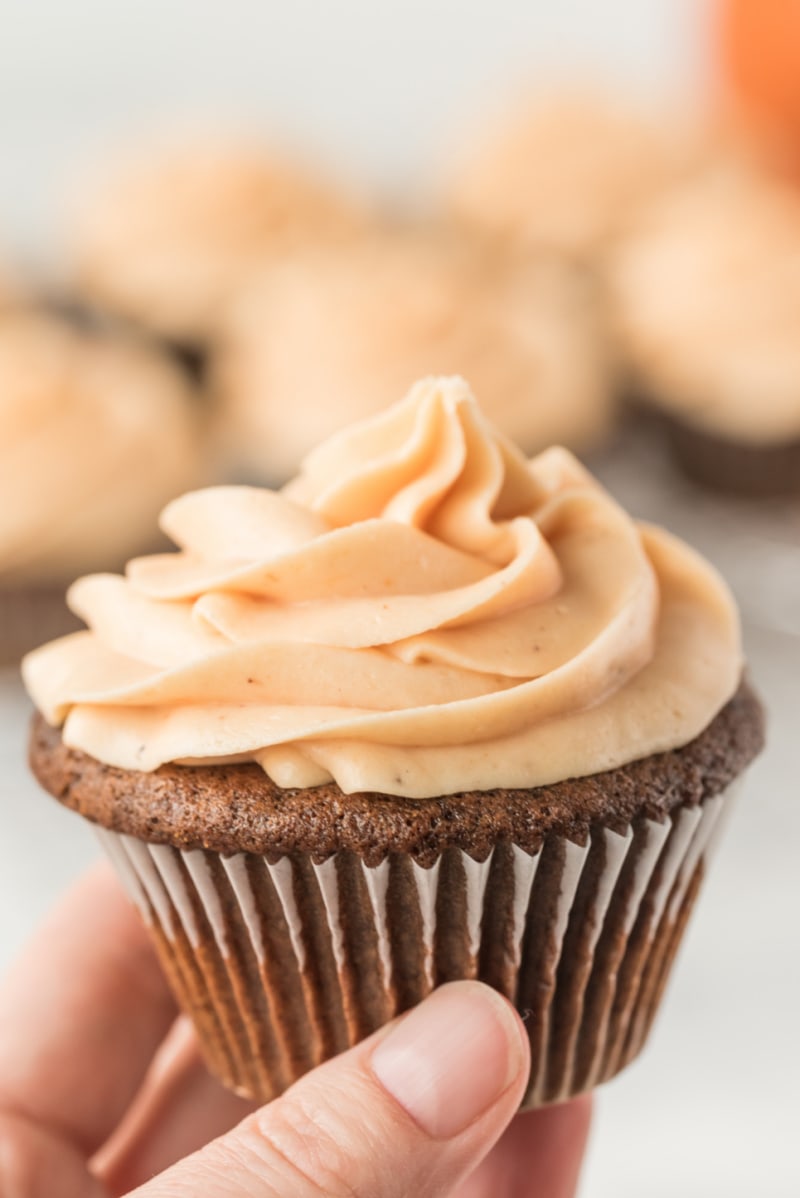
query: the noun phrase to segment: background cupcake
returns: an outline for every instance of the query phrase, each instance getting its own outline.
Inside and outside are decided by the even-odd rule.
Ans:
[[[586,261],[595,261],[641,206],[688,169],[696,152],[695,134],[691,137],[671,118],[648,115],[645,109],[608,92],[574,88],[546,92],[521,102],[493,124],[473,135],[460,163],[453,167],[444,200],[449,212],[469,227],[518,244],[554,249]]]
[[[12,269],[4,258],[0,256],[0,318],[3,312],[19,302],[19,281]]]
[[[71,245],[76,288],[90,300],[128,318],[183,346],[202,347],[214,333],[222,313],[258,260],[318,238],[337,240],[353,234],[366,218],[361,203],[321,177],[254,143],[233,138],[177,143],[141,151],[102,176],[93,192],[87,192],[73,228]]]
[[[185,496],[167,509],[162,522],[182,551],[132,562],[125,579],[104,574],[76,583],[70,601],[90,628],[29,655],[24,675],[40,711],[32,743],[33,770],[56,797],[104,827],[103,839],[144,914],[177,995],[194,1017],[211,1068],[237,1091],[267,1100],[314,1064],[361,1038],[447,980],[478,976],[503,992],[527,1014],[533,1061],[527,1104],[560,1101],[611,1076],[637,1054],[646,1038],[701,879],[726,792],[761,746],[761,708],[743,678],[736,608],[718,575],[685,545],[656,528],[638,528],[565,450],[550,451],[529,462],[485,423],[463,381],[430,379],[417,385],[402,404],[336,437],[309,457],[299,477],[279,494],[248,488],[214,488]]]
[[[44,637],[76,625],[63,603],[64,584],[79,571],[121,564],[129,553],[152,546],[155,515],[167,499],[203,476],[199,429],[190,387],[183,373],[151,348],[129,338],[80,327],[41,310],[16,308],[0,313],[0,659],[10,662]]]
[[[3,143],[0,234],[2,262],[36,265],[49,276],[63,247],[64,184],[92,165],[111,170],[121,148],[176,127],[269,129],[305,161],[350,172],[403,205],[419,207],[459,129],[477,139],[469,115],[486,110],[519,79],[535,86],[566,76],[576,83],[604,80],[623,106],[668,113],[671,105],[705,122],[723,95],[758,111],[751,127],[762,160],[790,167],[800,145],[797,102],[799,38],[795,6],[752,0],[715,0],[690,6],[659,0],[646,4],[526,5],[510,0],[461,7],[454,50],[453,11],[447,6],[319,6],[310,26],[306,6],[274,7],[247,0],[247,20],[231,20],[221,5],[194,5],[188,41],[185,9],[143,0],[130,20],[92,0],[39,12],[23,4],[8,10],[0,43]],[[703,550],[733,585],[745,616],[748,659],[771,712],[769,747],[752,772],[757,801],[739,804],[686,944],[667,1013],[649,1044],[647,1066],[631,1071],[597,1103],[584,1185],[597,1198],[671,1198],[691,1181],[706,1198],[800,1193],[800,1165],[792,1146],[800,1045],[795,1034],[799,962],[785,947],[794,941],[800,808],[794,800],[796,679],[800,670],[800,510],[793,496],[758,503],[684,484],[646,421],[634,421],[592,465],[628,510],[669,527]],[[0,671],[0,802],[5,810],[0,855],[0,967],[9,964],[48,909],[98,853],[91,826],[55,805],[46,821],[20,751],[30,708],[14,668]],[[720,20],[735,9],[738,34],[732,43],[719,33]]]
[[[291,256],[257,280],[233,312],[221,342],[216,395],[234,453],[256,476],[279,481],[289,476],[312,446],[349,422],[383,410],[419,376],[431,372],[458,372],[470,377],[498,428],[529,452],[556,441],[583,452],[604,441],[615,411],[612,371],[601,313],[590,282],[579,270],[549,257],[506,254],[481,240],[463,238],[446,230],[386,231],[343,247],[317,247]]]
[[[611,293],[621,349],[629,365],[634,393],[662,413],[665,429],[684,469],[697,480],[744,494],[800,490],[800,198],[792,189],[739,163],[713,170],[665,197],[646,212],[616,252],[611,271]]]

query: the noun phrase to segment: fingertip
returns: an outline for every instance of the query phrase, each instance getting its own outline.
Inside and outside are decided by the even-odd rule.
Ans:
[[[509,999],[498,991],[482,982],[471,981],[463,983],[456,983],[479,989],[482,1000],[492,1003],[506,1027],[510,1042],[510,1048],[512,1052],[521,1054],[518,1058],[520,1080],[523,1086],[527,1085],[531,1060],[531,1047],[525,1024],[520,1014]]]
[[[530,1043],[523,1019],[511,1001],[504,995],[485,983],[475,980],[464,980],[445,984],[433,992],[449,998],[451,994],[465,997],[468,1001],[485,1007],[487,1014],[495,1018],[507,1040],[507,1048],[509,1063],[508,1084],[519,1088],[521,1097],[528,1080],[530,1069]]]
[[[458,982],[441,986],[406,1014],[356,1047],[326,1062],[295,1083],[284,1095],[260,1109],[216,1142],[169,1172],[174,1192],[184,1192],[204,1174],[216,1178],[225,1173],[231,1194],[253,1194],[256,1184],[269,1193],[294,1193],[301,1179],[304,1193],[330,1197],[363,1193],[388,1195],[411,1194],[421,1198],[450,1193],[473,1172],[513,1119],[526,1085],[530,1053],[522,1022],[509,1003],[486,986],[475,982]]]
[[[382,1038],[372,1054],[371,1068],[379,1083],[425,1133],[437,1140],[453,1139],[507,1095],[510,1116],[524,1089],[529,1065],[529,1046],[519,1016],[503,997],[479,982],[461,981],[439,987],[422,1003],[413,1009]]]

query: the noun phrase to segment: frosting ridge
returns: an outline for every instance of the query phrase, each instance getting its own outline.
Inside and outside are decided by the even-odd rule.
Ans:
[[[125,578],[96,574],[73,585],[68,601],[90,628],[37,650],[24,661],[26,683],[47,720],[64,724],[64,741],[113,765],[150,771],[165,762],[256,760],[281,787],[310,786],[333,778],[344,791],[367,790],[419,798],[472,789],[538,785],[607,768],[689,741],[702,730],[737,687],[741,666],[737,617],[727,590],[708,565],[664,531],[639,528],[566,450],[552,449],[529,462],[488,425],[461,379],[426,379],[392,409],[331,439],[307,458],[299,476],[278,493],[243,487],[218,487],[188,494],[167,507],[162,523],[180,551],[132,561]]]

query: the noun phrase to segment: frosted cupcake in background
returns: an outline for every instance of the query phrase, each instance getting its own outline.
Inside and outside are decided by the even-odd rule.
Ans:
[[[180,550],[131,562],[125,575],[83,578],[70,592],[70,603],[89,628],[29,655],[23,672],[37,707],[30,754],[36,776],[60,801],[92,820],[148,924],[171,984],[195,1023],[210,1067],[236,1091],[266,1101],[311,1067],[366,1035],[449,979],[480,977],[524,1011],[533,1059],[526,1106],[562,1100],[612,1076],[642,1049],[733,788],[763,740],[760,705],[744,679],[738,617],[726,585],[699,556],[661,529],[636,525],[565,449],[551,449],[529,462],[486,422],[461,379],[427,379],[397,406],[336,436],[308,457],[299,476],[280,492],[241,487],[212,488],[184,496],[166,509],[161,522]]]
[[[6,311],[18,305],[20,301],[20,283],[18,275],[10,265],[6,256],[2,255],[0,259],[0,320]]]
[[[128,337],[82,328],[40,309],[16,307],[0,312],[0,662],[15,661],[35,643],[77,624],[63,603],[64,586],[77,572],[122,564],[130,554],[153,546],[155,517],[167,499],[203,479],[201,438],[190,387],[182,371],[155,350]]]
[[[663,114],[659,116],[602,91],[562,88],[523,99],[485,127],[472,132],[466,150],[452,166],[443,197],[445,209],[466,226],[517,245],[550,248],[587,262],[595,262],[643,205],[693,166],[700,139]]]
[[[691,478],[741,495],[800,491],[800,195],[739,159],[715,167],[664,197],[645,211],[615,254],[610,271],[610,293],[618,341],[629,368],[634,392],[662,414],[664,429],[679,462]]]
[[[367,220],[365,206],[336,186],[253,141],[211,139],[174,142],[134,153],[101,175],[93,190],[87,186],[73,226],[70,246],[76,290],[88,300],[128,318],[180,346],[199,353],[213,336],[222,313],[258,260],[316,238],[338,240],[352,235]]]
[[[296,253],[255,280],[232,313],[220,342],[216,393],[223,435],[228,437],[232,456],[256,478],[284,482],[313,446],[347,424],[385,409],[419,377],[431,370],[468,376],[485,400],[488,416],[528,453],[557,441],[582,452],[603,443],[615,418],[614,383],[600,307],[590,281],[579,269],[548,257],[501,253],[481,239],[432,228],[388,231],[360,239],[345,247],[315,247]]]

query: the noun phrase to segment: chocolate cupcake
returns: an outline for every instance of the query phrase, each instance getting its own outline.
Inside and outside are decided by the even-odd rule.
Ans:
[[[280,493],[225,487],[193,493],[167,507],[162,524],[181,551],[131,562],[126,577],[96,576],[75,584],[69,602],[90,628],[29,655],[23,672],[38,709],[31,742],[32,767],[47,790],[94,823],[146,920],[175,992],[194,1018],[210,1067],[238,1092],[267,1100],[312,1066],[367,1034],[448,979],[477,976],[502,991],[526,1014],[534,1061],[526,1105],[558,1101],[609,1078],[638,1053],[646,1039],[730,792],[762,742],[761,708],[743,678],[738,622],[729,593],[710,567],[665,531],[636,525],[565,450],[551,450],[528,462],[484,421],[463,381],[431,379],[417,385],[403,403],[335,438],[308,458],[299,477]]]
[[[385,230],[345,247],[308,247],[256,279],[233,310],[221,338],[215,392],[232,456],[258,480],[285,482],[314,445],[348,424],[386,409],[419,377],[430,371],[467,376],[485,401],[487,415],[500,430],[529,454],[557,442],[582,453],[605,441],[616,415],[615,390],[603,316],[591,282],[582,270],[549,256],[505,253],[481,238],[459,236],[449,229],[427,228]]]
[[[150,345],[98,328],[82,327],[36,307],[15,307],[0,314],[0,663],[14,662],[43,639],[80,626],[63,602],[64,587],[78,572],[123,564],[128,555],[153,547],[155,517],[167,499],[201,479],[200,432],[186,377]]]
[[[610,292],[619,342],[630,371],[632,388],[639,399],[658,413],[660,426],[684,472],[700,483],[742,495],[800,492],[800,200],[794,191],[738,162],[714,168],[652,205],[617,251],[610,270]]]
[[[206,349],[230,300],[259,261],[313,239],[346,239],[361,228],[367,214],[359,201],[255,143],[217,138],[164,144],[130,156],[88,189],[75,217],[71,240],[75,289],[89,301],[149,329],[195,357]]]

